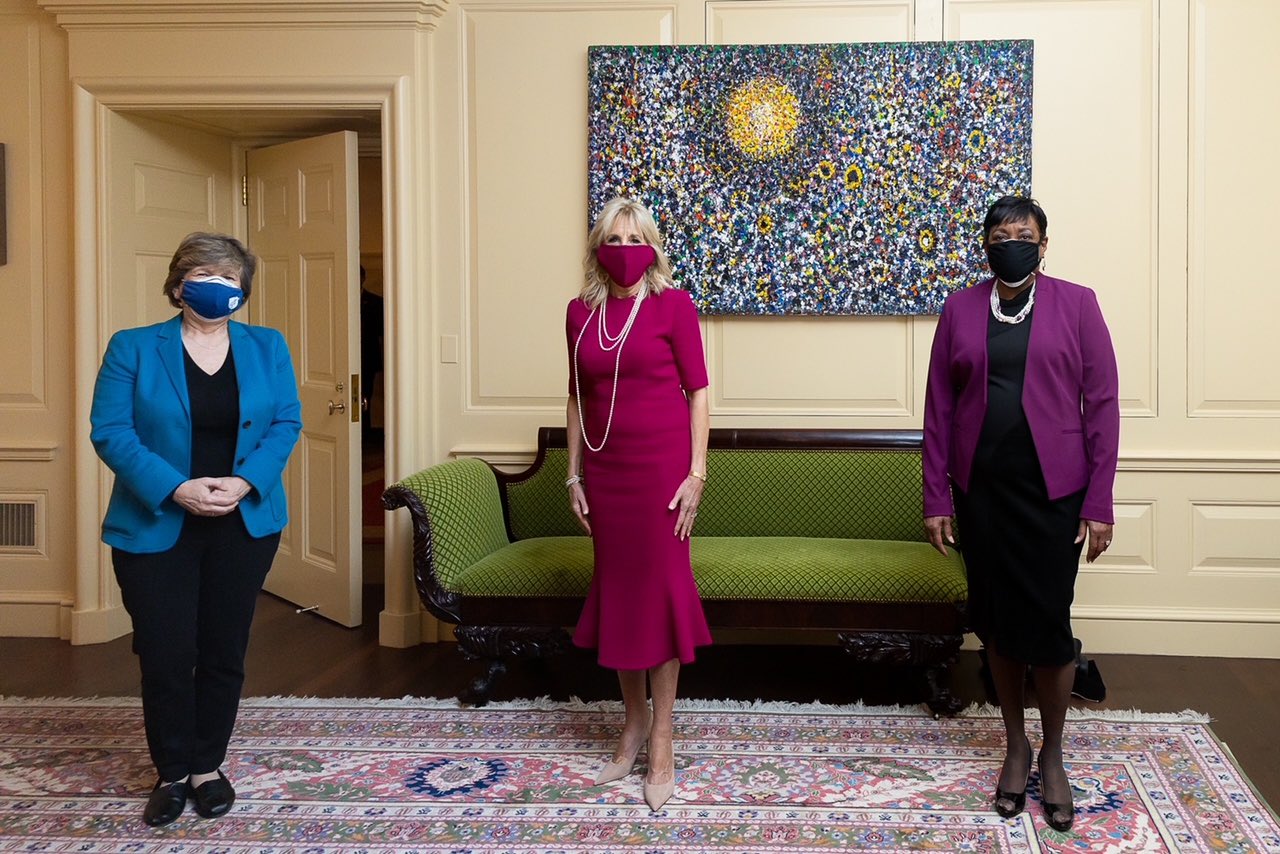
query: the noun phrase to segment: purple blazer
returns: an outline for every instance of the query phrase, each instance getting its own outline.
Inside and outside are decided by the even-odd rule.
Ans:
[[[1119,445],[1118,373],[1113,346],[1093,290],[1040,273],[1037,278],[1021,403],[1032,434],[1050,500],[1086,489],[1081,518],[1113,524],[1113,489]],[[987,397],[987,338],[991,277],[975,286],[952,294],[946,301],[932,345],[925,404],[923,466],[925,516],[953,515],[954,511],[949,480],[967,493],[974,456],[986,413]]]

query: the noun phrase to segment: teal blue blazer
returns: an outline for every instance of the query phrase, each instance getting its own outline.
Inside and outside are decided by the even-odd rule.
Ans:
[[[176,544],[187,512],[171,498],[175,489],[190,477],[192,429],[181,333],[181,315],[163,323],[119,331],[110,340],[95,384],[91,412],[91,440],[98,454],[116,476],[102,528],[102,540],[109,545],[133,553],[161,553]],[[239,426],[233,470],[225,475],[242,477],[253,487],[238,505],[248,533],[256,538],[281,531],[289,520],[282,473],[301,432],[301,406],[291,359],[284,337],[274,329],[230,322],[229,333],[239,391]]]

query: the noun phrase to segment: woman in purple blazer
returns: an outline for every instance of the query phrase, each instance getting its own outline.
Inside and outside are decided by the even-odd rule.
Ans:
[[[1048,244],[1046,215],[1033,199],[1007,195],[991,205],[982,228],[993,277],[948,297],[933,340],[924,417],[924,513],[929,542],[944,554],[959,530],[968,574],[970,623],[985,645],[1006,728],[1007,748],[996,790],[995,811],[1006,819],[1022,812],[1033,758],[1023,713],[1026,668],[1030,665],[1042,718],[1043,740],[1038,757],[1041,796],[1047,822],[1058,831],[1070,829],[1074,815],[1071,788],[1063,763],[1063,727],[1074,675],[1074,646],[1069,614],[1080,555],[1087,539],[1089,563],[1110,546],[1113,524],[1112,493],[1117,461],[1119,429],[1118,376],[1111,339],[1093,290],[1037,272]]]

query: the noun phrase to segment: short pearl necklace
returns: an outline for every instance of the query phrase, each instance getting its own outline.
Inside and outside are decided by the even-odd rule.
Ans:
[[[580,372],[578,358],[578,351],[584,334],[597,313],[597,309],[593,309],[580,331],[575,344],[573,358],[575,396],[578,401],[578,410],[581,434],[586,447],[593,452],[599,452],[604,448],[610,431],[615,409],[619,373],[620,359],[623,347],[636,319],[645,295],[641,292],[636,297],[628,319],[617,336],[610,335],[605,327],[606,308],[608,299],[607,294],[599,309],[599,315],[597,327],[600,346],[606,352],[616,350],[614,377],[609,412],[603,437],[598,447],[591,444],[586,432],[582,398],[580,391]],[[611,343],[607,346],[606,339]]]
[[[1018,324],[1025,320],[1029,314],[1035,302],[1035,295],[1036,281],[1033,280],[1029,290],[1027,302],[1019,312],[1012,316],[1007,316],[1001,311],[998,290],[999,278],[993,282],[990,295],[990,304],[992,313],[996,320],[1008,324]]]

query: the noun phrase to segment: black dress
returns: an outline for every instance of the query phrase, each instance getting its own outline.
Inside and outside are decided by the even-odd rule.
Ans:
[[[1075,543],[1085,491],[1050,501],[1033,440],[1021,403],[1027,348],[1032,326],[1030,313],[1020,324],[1007,324],[988,318],[988,405],[972,468],[968,494],[954,487],[958,531],[968,575],[970,622],[979,639],[1004,657],[1034,665],[1063,665],[1075,659],[1070,613],[1082,544]],[[1027,303],[1029,289],[1010,301],[1000,300],[1002,314],[1013,316]]]

